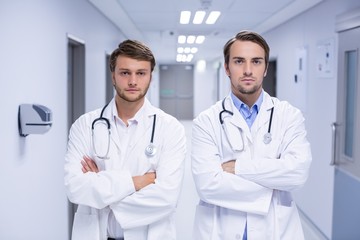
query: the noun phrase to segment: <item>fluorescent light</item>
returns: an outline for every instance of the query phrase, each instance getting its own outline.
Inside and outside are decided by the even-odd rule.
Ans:
[[[185,46],[184,53],[186,53],[186,54],[191,52],[191,48],[190,47],[186,47]]]
[[[191,62],[194,56],[192,55],[194,54],[177,54],[176,61],[179,62]]]
[[[193,35],[189,35],[187,38],[187,43],[189,44],[193,44],[195,41],[196,37]]]
[[[181,11],[180,18],[180,24],[189,24],[191,15],[191,12],[189,11]]]
[[[205,11],[196,11],[193,21],[193,24],[200,24],[202,23],[206,13]]]
[[[193,58],[193,54],[188,54],[186,58],[187,63],[188,62],[191,62]]]
[[[197,44],[202,44],[204,42],[205,38],[205,36],[201,35],[197,36],[197,37],[195,41]]]
[[[186,42],[186,36],[182,35],[179,35],[178,38],[178,43],[181,44],[182,44]]]
[[[209,15],[206,21],[206,24],[214,24],[217,20],[221,13],[219,12],[221,11],[212,11]]]
[[[185,62],[187,58],[187,55],[185,54],[183,54],[181,60],[183,62]]]
[[[190,51],[193,55],[194,54],[198,51],[198,48],[194,47],[192,47]]]
[[[180,54],[184,52],[184,48],[182,47],[178,47],[177,49],[177,53],[181,53]]]
[[[181,62],[182,58],[182,54],[177,54],[176,60],[177,62]]]

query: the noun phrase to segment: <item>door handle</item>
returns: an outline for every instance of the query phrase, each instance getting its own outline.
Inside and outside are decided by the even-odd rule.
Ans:
[[[336,142],[337,136],[337,128],[339,125],[339,124],[335,122],[331,124],[332,132],[332,158],[330,164],[332,166],[336,165],[336,154],[337,140]]]

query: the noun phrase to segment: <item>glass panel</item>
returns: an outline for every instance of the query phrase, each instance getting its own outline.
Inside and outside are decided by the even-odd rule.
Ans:
[[[356,90],[357,68],[357,51],[349,51],[345,53],[346,55],[346,64],[345,68],[346,72],[346,88],[345,119],[345,140],[344,153],[348,158],[352,159],[353,157],[354,128],[356,107],[355,105],[356,101]]]

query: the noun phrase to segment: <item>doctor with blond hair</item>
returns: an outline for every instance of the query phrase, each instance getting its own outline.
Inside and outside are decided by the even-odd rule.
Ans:
[[[75,216],[72,233],[72,240],[111,240],[130,239],[143,240],[176,240],[175,217],[175,212],[180,193],[184,172],[184,163],[186,152],[186,143],[184,127],[178,120],[158,108],[152,106],[145,96],[149,88],[155,64],[155,59],[150,49],[141,42],[133,40],[124,40],[112,53],[110,59],[110,68],[112,75],[112,82],[116,91],[116,95],[111,102],[102,108],[86,113],[74,122],[70,130],[68,145],[65,161],[65,186],[69,200],[78,206]]]

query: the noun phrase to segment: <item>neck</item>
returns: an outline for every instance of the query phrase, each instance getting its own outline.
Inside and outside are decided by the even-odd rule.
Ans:
[[[255,92],[257,93],[249,94],[239,94],[236,96],[250,108],[253,106],[259,97],[261,93],[262,92]]]
[[[133,118],[140,108],[143,106],[144,102],[144,98],[134,102],[130,102],[116,96],[115,99],[115,100],[118,116],[126,125],[129,119]]]

